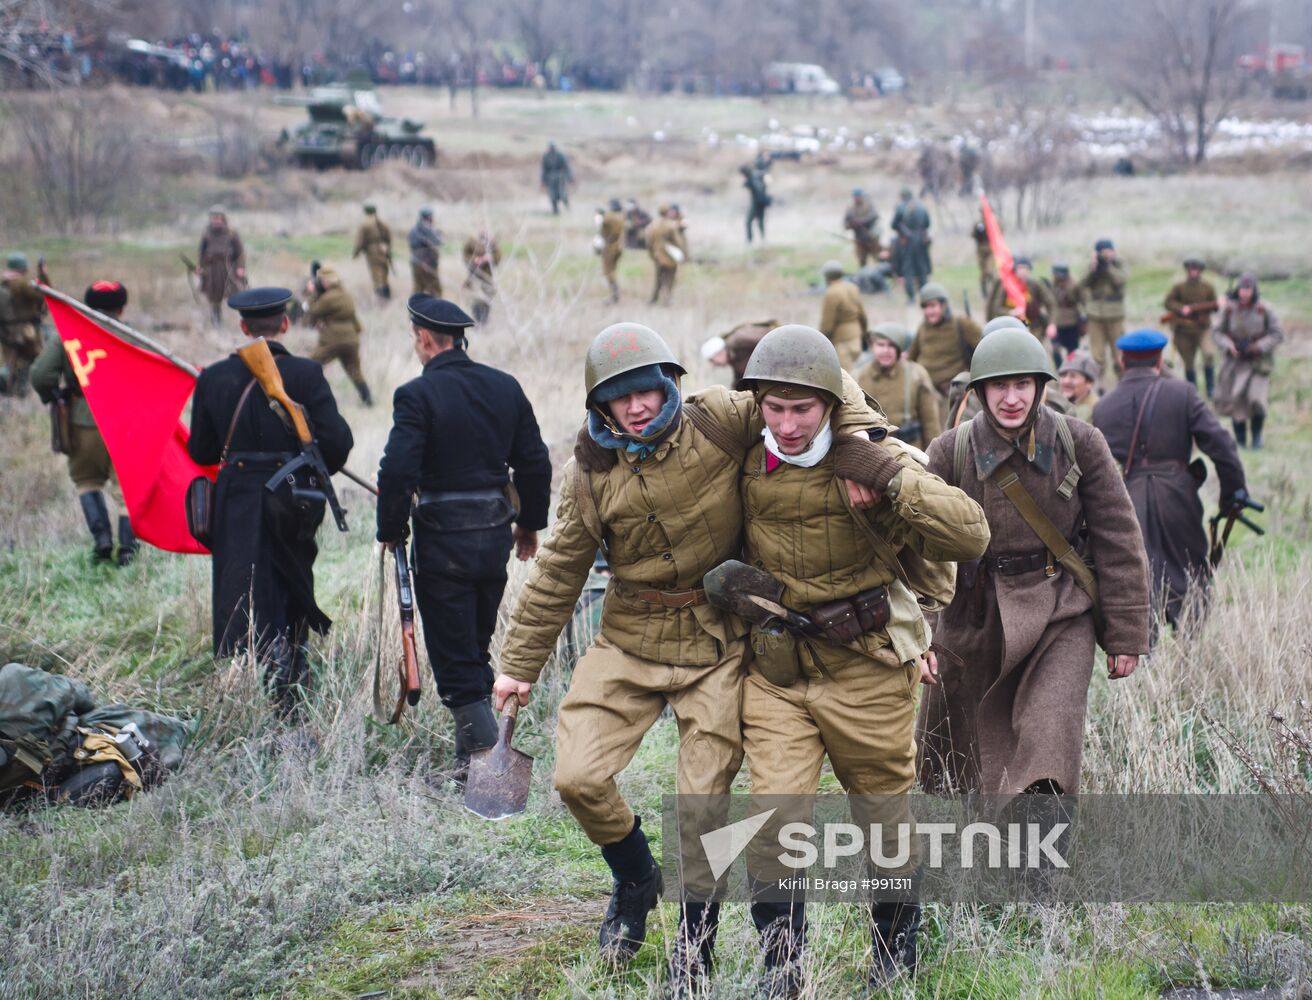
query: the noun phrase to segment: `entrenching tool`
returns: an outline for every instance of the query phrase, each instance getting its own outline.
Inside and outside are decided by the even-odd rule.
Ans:
[[[471,756],[464,801],[467,809],[486,819],[499,820],[523,811],[527,804],[534,758],[510,746],[519,707],[517,697],[511,696],[507,700],[499,721],[498,739],[494,746],[474,752]]]
[[[727,560],[704,575],[703,584],[709,603],[720,609],[737,615],[757,625],[767,625],[777,621],[793,633],[816,637],[822,634],[820,627],[809,617],[782,604],[784,584],[765,571],[736,560]]]

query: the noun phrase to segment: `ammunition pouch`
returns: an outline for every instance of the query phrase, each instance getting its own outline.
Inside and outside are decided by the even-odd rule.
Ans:
[[[53,453],[67,455],[72,453],[72,432],[69,395],[67,389],[59,389],[49,403],[51,430],[51,447]]]
[[[881,586],[850,597],[828,602],[815,608],[810,616],[821,631],[826,640],[837,645],[846,645],[856,641],[861,635],[882,630],[888,623],[891,612],[887,588]]]
[[[189,484],[185,493],[185,508],[188,531],[196,541],[207,549],[212,549],[214,521],[214,482],[205,476],[197,476]]]
[[[975,559],[957,562],[956,587],[957,591],[973,591],[977,586],[980,576],[982,560]]]
[[[765,625],[753,625],[750,634],[750,641],[754,657],[754,662],[765,679],[776,686],[787,687],[795,683],[800,676],[801,671],[796,637],[778,621]]]

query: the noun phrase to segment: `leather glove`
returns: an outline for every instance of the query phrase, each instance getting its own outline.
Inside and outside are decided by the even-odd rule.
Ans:
[[[902,470],[902,466],[887,449],[863,435],[838,434],[833,445],[835,464],[835,473],[838,478],[852,481],[881,493],[885,491],[893,478]]]

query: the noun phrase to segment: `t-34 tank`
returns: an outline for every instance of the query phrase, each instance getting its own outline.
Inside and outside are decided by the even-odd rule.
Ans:
[[[306,96],[280,96],[274,99],[279,104],[305,107],[310,120],[290,130],[284,129],[279,141],[298,165],[319,167],[344,166],[351,169],[364,169],[387,160],[403,160],[417,167],[436,163],[437,151],[434,140],[421,134],[424,124],[408,118],[391,118],[384,115],[376,93],[371,90],[355,89],[346,84],[313,88]]]

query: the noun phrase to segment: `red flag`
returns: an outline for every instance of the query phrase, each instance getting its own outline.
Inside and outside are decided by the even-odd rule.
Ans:
[[[999,279],[1013,308],[1026,306],[1029,297],[1026,285],[1015,272],[1012,256],[1003,238],[1000,227],[985,195],[980,194],[981,210],[991,250],[998,267]]]
[[[187,452],[188,431],[179,416],[196,385],[196,378],[163,357],[130,344],[112,334],[74,308],[47,295],[48,308],[109,453],[125,499],[134,533],[141,539],[167,551],[196,554],[208,553],[188,532],[184,502],[187,485],[198,476],[216,477],[217,468],[198,465]]]

